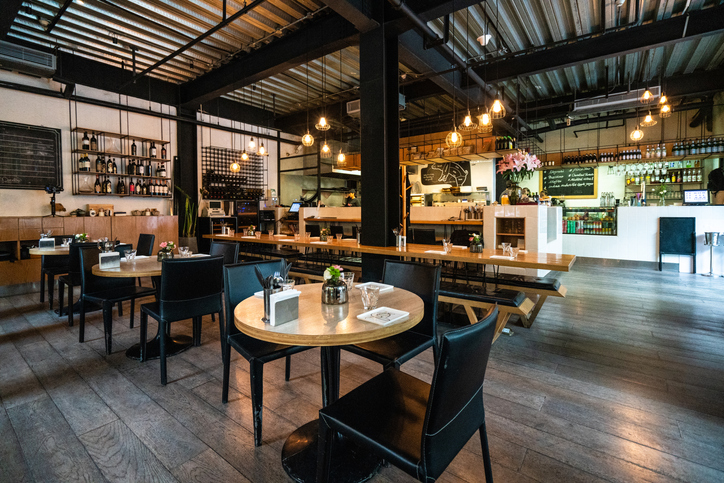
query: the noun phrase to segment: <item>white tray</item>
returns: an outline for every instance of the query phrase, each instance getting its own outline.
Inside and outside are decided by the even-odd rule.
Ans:
[[[384,326],[403,321],[408,320],[409,316],[408,312],[386,307],[378,307],[378,308],[364,313],[357,316],[360,320]]]
[[[366,282],[368,283],[364,283],[355,285],[356,289],[357,288],[365,286],[378,286],[380,289],[380,293],[386,293],[390,292],[394,290],[394,286],[391,285],[374,282]]]

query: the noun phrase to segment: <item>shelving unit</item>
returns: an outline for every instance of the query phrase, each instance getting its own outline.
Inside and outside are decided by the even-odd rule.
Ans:
[[[76,127],[72,129],[71,142],[72,164],[72,191],[74,195],[161,198],[172,198],[173,188],[170,170],[170,153],[166,152],[165,158],[160,157],[169,141],[165,140],[97,130],[85,127]],[[131,181],[135,184],[140,179],[143,183],[154,182],[160,182],[158,186],[167,188],[167,194],[161,195],[142,194],[130,193],[129,188]],[[129,174],[129,167],[141,163],[155,174],[163,163],[167,176]],[[94,193],[94,177],[109,177],[112,187],[112,193]],[[82,148],[82,138],[86,133],[97,138],[97,146],[95,150]],[[93,169],[81,170],[80,161],[87,157]],[[126,193],[117,193],[117,187],[121,178],[126,186]],[[107,168],[109,162],[116,163],[116,172],[107,172]],[[152,145],[157,145],[157,157],[151,157],[150,151]],[[131,154],[131,145],[137,142],[137,153],[143,154]],[[99,159],[103,162],[104,169],[100,170],[96,169]]]
[[[562,234],[588,235],[605,236],[617,236],[617,208],[576,207],[576,208],[563,208],[563,221]]]
[[[511,246],[515,247],[519,246],[521,238],[525,244],[525,217],[506,217],[502,218],[498,217],[496,220],[495,243],[496,247],[503,243],[511,243]]]

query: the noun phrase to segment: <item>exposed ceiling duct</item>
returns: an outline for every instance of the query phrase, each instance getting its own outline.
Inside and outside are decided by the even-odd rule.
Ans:
[[[652,102],[649,104],[641,104],[640,99],[646,89],[639,89],[620,94],[615,95],[595,97],[575,102],[572,113],[579,115],[592,114],[640,107],[644,109],[648,108],[652,109],[657,107],[656,103],[661,94],[661,90],[660,86],[655,86],[648,89],[652,94]]]
[[[4,41],[0,41],[0,67],[15,70],[22,73],[30,74],[45,77],[51,77],[56,71],[56,56],[52,54],[21,46]]]

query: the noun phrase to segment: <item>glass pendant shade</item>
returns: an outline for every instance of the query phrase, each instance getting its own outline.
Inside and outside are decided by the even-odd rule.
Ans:
[[[666,105],[668,100],[666,95],[662,93],[662,94],[659,100],[659,104],[664,105],[665,103]]]
[[[340,149],[340,152],[337,157],[337,161],[338,165],[344,165],[346,162],[346,157],[342,151]]]
[[[240,166],[238,162],[234,161],[230,166],[230,170],[235,173],[239,172],[240,170]]]
[[[241,159],[244,161],[247,161],[249,158],[247,152],[244,150],[241,155]]]
[[[479,131],[484,133],[491,132],[493,128],[492,120],[489,114],[486,112],[478,117],[479,125]]]
[[[640,102],[646,104],[650,103],[653,99],[653,95],[649,89],[646,89],[645,91],[640,98]]]
[[[303,145],[308,147],[313,145],[314,141],[314,137],[308,132],[302,137],[302,143]]]
[[[659,116],[662,118],[667,118],[671,116],[672,115],[671,108],[668,104],[663,104],[660,109]]]
[[[643,132],[638,125],[637,125],[634,131],[631,132],[630,137],[631,140],[637,142],[641,140],[643,138],[644,134]]]
[[[641,126],[645,127],[649,127],[653,126],[657,124],[657,122],[652,116],[650,112],[649,112],[646,116],[644,120],[641,124]]]
[[[255,150],[256,146],[256,144],[253,137],[251,137],[248,145],[249,149],[253,152]]]
[[[258,150],[256,154],[262,156],[268,156],[268,152],[265,147],[263,143],[263,141],[260,145]]]
[[[446,145],[450,148],[454,148],[459,147],[463,144],[463,139],[461,134],[454,128],[445,138]]]
[[[329,146],[325,141],[321,149],[321,157],[324,158],[331,158],[332,156],[332,152]]]
[[[490,110],[489,114],[492,119],[500,119],[505,117],[506,113],[505,108],[500,100],[496,99],[493,104]]]
[[[472,131],[477,129],[478,128],[478,124],[473,121],[472,116],[471,117],[469,110],[468,113],[465,117],[463,123],[458,126],[458,129],[462,131]]]
[[[315,126],[316,129],[320,131],[326,131],[330,129],[331,125],[327,122],[325,117],[320,117],[319,121]]]

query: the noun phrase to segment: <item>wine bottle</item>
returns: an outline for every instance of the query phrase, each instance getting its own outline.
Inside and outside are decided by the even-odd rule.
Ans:
[[[135,175],[136,173],[136,164],[134,160],[132,158],[127,167],[127,174],[130,175]]]
[[[166,147],[165,144],[164,144],[161,149],[161,157],[162,159],[166,159],[167,153]]]
[[[99,178],[99,175],[96,175],[96,180],[94,186],[94,193],[101,193],[101,186]]]
[[[114,158],[112,158],[112,172],[113,174],[117,174],[118,170],[117,165]]]
[[[151,143],[150,152],[150,157],[152,158],[156,158],[156,154],[157,152],[156,147],[154,142]]]
[[[95,171],[99,173],[102,172],[105,166],[105,164],[100,155],[98,155],[96,159],[96,164]]]
[[[135,140],[133,140],[131,147],[131,154],[132,156],[136,156],[137,154],[137,146],[135,142]]]
[[[97,139],[94,132],[93,131],[90,141],[90,150],[95,151],[99,150],[98,149],[98,144]]]
[[[111,174],[113,173],[113,169],[112,158],[109,158],[106,164],[106,167],[105,172],[109,174]]]
[[[164,190],[164,195],[168,197],[170,194],[170,183],[167,179]]]
[[[132,179],[130,179],[129,187],[128,187],[130,196],[131,195],[135,195],[135,189],[136,189]]]
[[[84,134],[82,140],[82,149],[85,150],[89,150],[90,148],[90,142],[86,131]]]
[[[139,161],[136,171],[138,176],[145,176],[145,167],[142,161]]]

